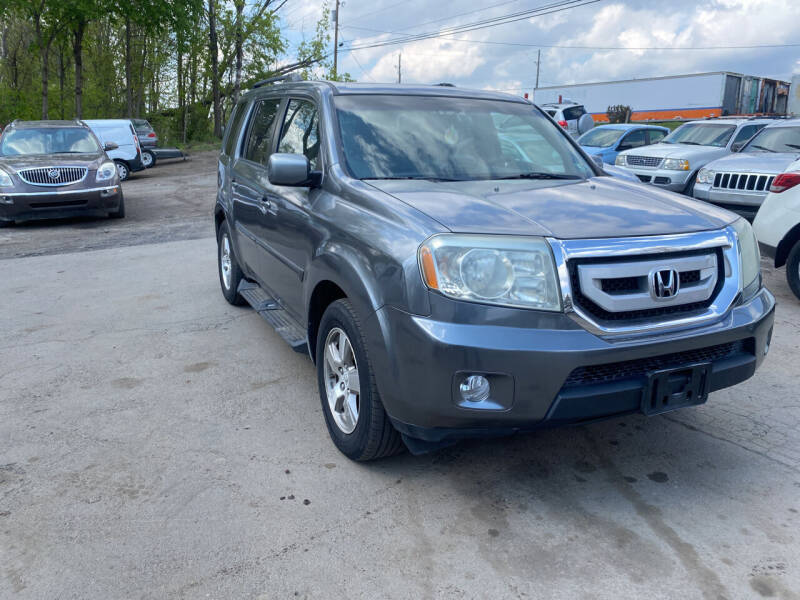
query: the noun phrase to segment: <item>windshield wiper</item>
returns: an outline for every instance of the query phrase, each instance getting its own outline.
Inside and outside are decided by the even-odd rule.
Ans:
[[[421,180],[437,182],[451,182],[470,181],[467,179],[461,179],[426,176],[390,176],[386,177],[367,177],[361,178],[362,181],[377,180]]]
[[[769,152],[773,153],[777,151],[774,150],[760,145],[753,144],[751,147],[755,148]]]
[[[697,142],[687,141],[678,141],[680,142],[675,142],[678,143],[688,145],[699,145],[697,146],[706,145]]]
[[[583,178],[577,175],[559,174],[540,172],[531,172],[527,173],[522,173],[515,175],[491,178],[495,180],[530,179],[565,179],[574,180]]]
[[[784,145],[791,148],[800,149],[800,145],[794,144],[785,143]]]

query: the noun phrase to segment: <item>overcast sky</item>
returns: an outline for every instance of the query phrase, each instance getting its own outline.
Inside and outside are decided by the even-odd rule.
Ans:
[[[537,45],[541,45],[540,86],[717,71],[728,71],[785,79],[800,71],[800,47],[679,51],[659,50],[595,50],[551,47],[556,46],[625,47],[708,47],[800,43],[800,0],[602,0],[594,4],[472,32],[445,37],[369,49],[341,51],[339,67],[361,82],[396,82],[398,54],[402,53],[403,83],[431,83],[447,81],[462,87],[489,88],[518,93],[531,90],[535,82]],[[364,0],[345,0],[340,10],[340,39],[346,47],[362,45],[398,37],[393,31],[405,35],[434,31],[551,4],[556,0]],[[284,25],[293,44],[312,34],[323,3],[312,0],[290,0],[282,11]],[[528,44],[532,46],[499,45],[495,42]]]

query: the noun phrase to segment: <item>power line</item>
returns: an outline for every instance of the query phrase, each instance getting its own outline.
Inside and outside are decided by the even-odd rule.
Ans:
[[[609,51],[618,50],[643,51],[650,50],[680,51],[687,50],[717,50],[740,49],[783,48],[790,47],[800,47],[800,43],[743,45],[713,46],[678,47],[655,47],[601,46],[570,45],[495,41],[455,38],[449,37],[450,34],[446,34],[441,37],[447,37],[447,41],[481,44],[541,48],[595,50],[605,50]],[[399,32],[344,25],[340,25],[340,28],[355,29],[387,34],[399,34]],[[362,48],[358,46],[350,49],[357,50]]]
[[[354,49],[364,49],[441,37],[453,34],[464,33],[489,28],[571,9],[601,2],[603,0],[565,0],[527,10],[444,29],[438,31],[416,34],[379,42],[363,44],[359,46],[350,46]]]

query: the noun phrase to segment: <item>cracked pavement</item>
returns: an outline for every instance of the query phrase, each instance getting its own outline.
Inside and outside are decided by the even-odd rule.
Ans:
[[[339,454],[328,439],[310,360],[293,352],[252,310],[228,306],[219,292],[210,219],[214,162],[203,155],[193,162],[160,167],[124,185],[131,222],[84,221],[14,227],[1,231],[0,272],[0,598],[598,598],[699,599],[800,598],[800,404],[796,386],[800,348],[800,303],[790,294],[782,272],[765,267],[765,280],[779,301],[772,350],[763,367],[745,384],[713,394],[706,405],[652,418],[633,416],[578,428],[548,430],[516,438],[469,442],[420,458],[406,454],[371,464],[354,464]],[[163,202],[172,218],[157,209],[160,186],[175,185]]]

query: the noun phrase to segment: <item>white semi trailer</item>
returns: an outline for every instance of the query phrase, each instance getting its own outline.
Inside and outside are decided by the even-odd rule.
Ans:
[[[707,73],[606,82],[545,87],[534,90],[533,101],[538,104],[565,101],[571,101],[582,104],[597,122],[607,121],[607,107],[614,105],[630,106],[632,110],[631,121],[663,120],[684,120],[731,115],[774,114],[786,114],[789,89],[789,82],[727,72]]]

